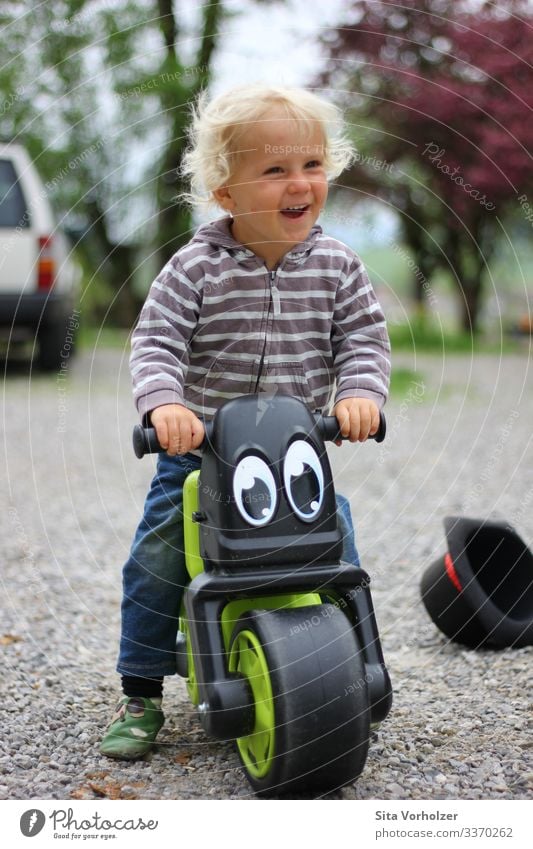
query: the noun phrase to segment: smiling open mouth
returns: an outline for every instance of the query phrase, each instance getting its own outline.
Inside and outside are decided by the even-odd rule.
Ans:
[[[295,219],[301,218],[307,211],[311,206],[308,204],[302,204],[293,206],[280,210],[281,214],[288,218]]]

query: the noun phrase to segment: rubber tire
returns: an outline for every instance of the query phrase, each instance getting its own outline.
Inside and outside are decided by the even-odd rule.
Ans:
[[[47,320],[45,319],[38,331],[38,341],[39,347],[38,364],[40,369],[47,372],[54,371],[58,371],[61,367],[63,360],[67,361],[74,357],[75,350],[73,338],[68,340],[68,348],[65,347],[68,335],[73,336],[73,334],[68,334],[68,316]]]
[[[326,794],[354,781],[362,772],[367,756],[370,732],[370,712],[364,662],[354,630],[344,613],[331,603],[294,609],[276,610],[252,610],[239,619],[232,637],[232,644],[240,630],[252,630],[259,640],[269,668],[274,704],[275,728],[273,765],[265,777],[257,778],[249,773],[237,749],[248,779],[259,796],[282,796],[305,793]]]

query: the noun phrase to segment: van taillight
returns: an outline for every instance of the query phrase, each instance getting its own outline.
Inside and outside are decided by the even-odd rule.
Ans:
[[[54,282],[55,272],[55,265],[52,253],[52,236],[39,238],[38,276],[38,290],[50,290]]]

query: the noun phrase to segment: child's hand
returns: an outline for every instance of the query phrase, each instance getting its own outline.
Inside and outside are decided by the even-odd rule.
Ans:
[[[168,404],[155,408],[150,415],[152,424],[155,428],[160,445],[172,456],[185,454],[191,450],[199,447],[204,439],[205,431],[202,423],[195,414],[184,406],[179,404]]]
[[[341,434],[352,442],[358,441],[362,442],[366,440],[369,435],[373,436],[377,431],[379,427],[380,416],[378,407],[372,400],[365,398],[348,398],[336,403],[333,412],[337,419]],[[339,439],[335,444],[340,445],[343,444]]]

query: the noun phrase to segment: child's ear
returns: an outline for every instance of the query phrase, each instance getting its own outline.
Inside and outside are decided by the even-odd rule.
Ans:
[[[213,191],[213,195],[216,201],[224,210],[229,211],[233,211],[235,207],[235,203],[231,195],[230,190],[228,186],[223,186]]]

